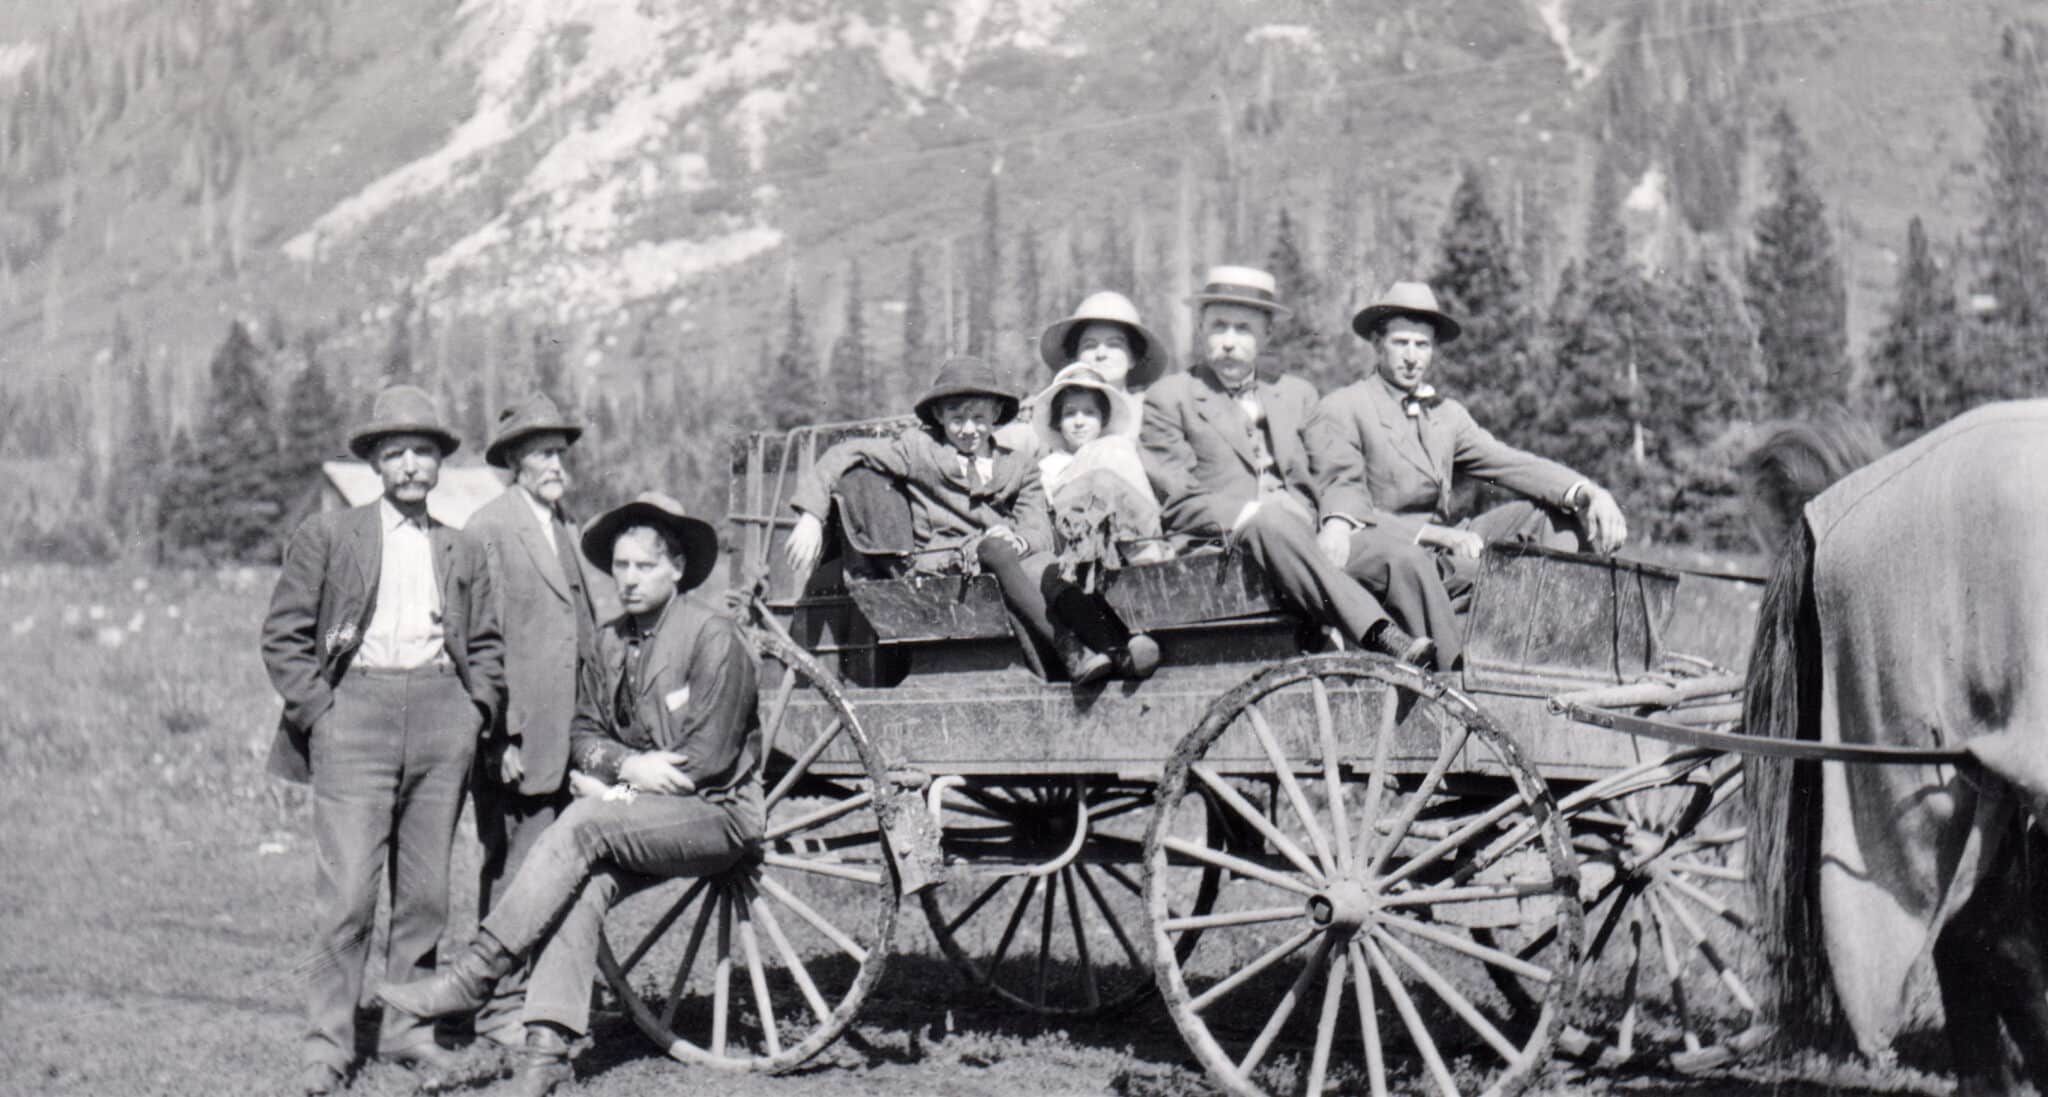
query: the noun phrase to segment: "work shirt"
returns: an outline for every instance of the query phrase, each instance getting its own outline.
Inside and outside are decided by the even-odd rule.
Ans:
[[[406,670],[425,666],[443,655],[444,643],[441,596],[435,572],[432,546],[423,516],[414,520],[400,513],[387,499],[377,506],[381,539],[381,560],[374,607],[353,665],[369,669]]]

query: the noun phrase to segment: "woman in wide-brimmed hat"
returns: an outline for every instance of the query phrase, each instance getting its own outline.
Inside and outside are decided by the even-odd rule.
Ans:
[[[1041,359],[1051,370],[1060,371],[1071,365],[1087,366],[1116,391],[1142,390],[1165,373],[1168,364],[1165,344],[1143,323],[1134,304],[1120,292],[1102,291],[1087,296],[1071,315],[1048,326],[1041,335],[1039,346]]]

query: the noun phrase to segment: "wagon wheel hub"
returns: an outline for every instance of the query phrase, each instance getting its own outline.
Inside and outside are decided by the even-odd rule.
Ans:
[[[1349,880],[1341,880],[1308,898],[1305,905],[1310,921],[1317,926],[1345,934],[1354,932],[1366,924],[1379,905],[1373,893],[1360,884]]]

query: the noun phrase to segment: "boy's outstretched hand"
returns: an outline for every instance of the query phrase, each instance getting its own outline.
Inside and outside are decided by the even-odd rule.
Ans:
[[[823,544],[823,522],[815,515],[803,513],[785,543],[784,554],[786,560],[796,575],[801,578],[809,574],[821,556]]]

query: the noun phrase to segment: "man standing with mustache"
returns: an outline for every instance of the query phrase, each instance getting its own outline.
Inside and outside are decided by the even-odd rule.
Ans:
[[[449,858],[467,775],[480,733],[494,723],[502,694],[502,646],[485,553],[466,535],[431,518],[426,507],[443,459],[459,447],[425,390],[400,384],[378,394],[369,423],[352,434],[348,448],[378,471],[384,494],[369,505],[315,514],[291,538],[262,632],[262,658],[285,707],[269,763],[275,775],[312,785],[317,854],[315,932],[300,1092],[325,1095],[345,1085],[355,1054],[355,1017],[370,952],[381,879],[390,865],[391,912],[384,980],[397,981],[431,974],[447,914]],[[376,1055],[441,1076],[457,1064],[436,1042],[432,1025],[396,1010],[384,1013]]]
[[[592,641],[598,617],[594,595],[606,581],[587,570],[576,547],[577,533],[561,503],[568,484],[565,455],[583,432],[546,394],[536,393],[502,412],[484,454],[488,464],[513,471],[514,480],[504,493],[476,511],[465,528],[485,549],[505,643],[505,703],[474,768],[472,791],[483,858],[480,868],[479,915],[486,916],[538,837],[567,804],[566,782],[579,657]],[[526,981],[523,969],[498,982],[494,998],[476,1018],[477,1034],[509,1049],[522,1046],[523,1032],[519,1019]]]

